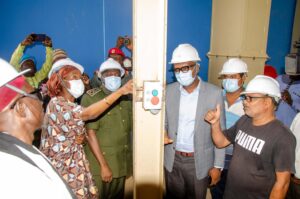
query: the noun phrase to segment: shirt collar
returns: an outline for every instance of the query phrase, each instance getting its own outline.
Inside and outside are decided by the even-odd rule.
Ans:
[[[226,90],[224,89],[223,88],[222,93],[224,98],[227,103],[226,94]],[[242,101],[242,99],[240,95],[234,103],[236,103]]]

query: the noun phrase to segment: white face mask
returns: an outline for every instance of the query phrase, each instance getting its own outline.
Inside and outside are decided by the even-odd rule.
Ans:
[[[105,77],[104,80],[104,84],[106,88],[110,91],[114,92],[115,91],[119,88],[120,88],[121,84],[121,77],[115,76],[108,76],[110,77]]]
[[[222,83],[223,87],[226,91],[231,93],[236,91],[240,88],[238,84],[238,79],[223,79]]]
[[[85,88],[83,83],[81,79],[77,79],[79,80],[72,80],[68,81],[70,85],[70,88],[67,88],[68,92],[75,98],[77,98],[81,96],[82,94],[83,96],[84,90]]]
[[[183,73],[182,71],[178,73],[175,73],[176,78],[179,83],[183,86],[188,86],[192,84],[194,81],[196,76],[196,74],[194,78],[192,75],[192,70],[187,71],[189,72]]]

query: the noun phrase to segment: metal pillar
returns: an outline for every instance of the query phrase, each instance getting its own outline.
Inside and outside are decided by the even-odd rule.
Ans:
[[[162,109],[155,115],[147,111],[143,107],[143,86],[145,81],[159,81],[165,87],[166,46],[167,16],[167,0],[133,0],[133,52],[134,78],[135,90],[133,96],[134,127],[133,132],[134,176],[134,198],[139,199],[157,199],[162,198],[163,190],[163,142],[164,120],[164,101],[162,98]]]

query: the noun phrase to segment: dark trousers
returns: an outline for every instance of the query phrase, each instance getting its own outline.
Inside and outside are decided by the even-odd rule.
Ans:
[[[291,179],[288,191],[286,197],[286,199],[300,199],[300,182],[298,179],[298,182],[294,182],[293,179]]]
[[[185,157],[175,153],[175,158],[172,172],[168,172],[165,168],[166,190],[166,199],[205,199],[208,185],[208,177],[203,178],[205,179],[198,180],[196,176],[195,164],[194,157]]]
[[[102,199],[124,199],[124,193],[125,183],[126,177],[115,178],[114,177],[110,183],[106,183],[101,180],[101,176],[95,175],[94,177],[96,184],[98,188],[99,194],[99,198]]]
[[[216,185],[216,186],[211,187],[210,190],[212,198],[213,199],[223,199],[223,197],[225,189],[227,176],[228,170],[226,169],[224,169],[221,174],[221,178],[219,182]]]

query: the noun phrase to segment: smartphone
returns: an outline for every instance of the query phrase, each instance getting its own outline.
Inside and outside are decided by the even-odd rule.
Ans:
[[[34,34],[34,41],[38,42],[42,42],[45,41],[46,37],[46,34]]]
[[[125,37],[124,39],[124,43],[125,45],[129,45],[130,43],[130,39]]]

